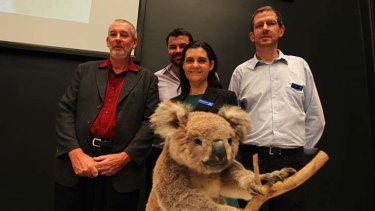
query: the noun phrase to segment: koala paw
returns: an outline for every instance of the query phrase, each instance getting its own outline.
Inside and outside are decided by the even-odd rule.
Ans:
[[[249,190],[250,195],[254,196],[259,195],[264,195],[263,191],[262,190],[262,186],[255,183],[255,181],[253,181],[250,185],[248,190]]]
[[[283,169],[271,172],[272,173],[267,173],[260,175],[261,183],[264,185],[272,185],[280,181],[282,182],[288,178],[293,175],[297,172],[295,169],[291,168],[283,168]]]

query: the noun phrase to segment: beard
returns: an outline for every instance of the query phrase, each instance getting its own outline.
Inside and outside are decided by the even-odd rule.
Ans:
[[[124,59],[128,57],[129,56],[132,49],[131,48],[127,49],[128,48],[122,48],[122,50],[114,49],[113,48],[110,52],[111,57],[117,59]]]
[[[183,54],[179,53],[175,53],[177,54],[173,54],[171,59],[170,60],[171,63],[175,66],[179,66],[181,63],[181,55]],[[180,56],[180,58],[177,58],[175,57]]]

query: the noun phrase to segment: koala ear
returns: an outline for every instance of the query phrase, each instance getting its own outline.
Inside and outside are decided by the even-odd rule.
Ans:
[[[222,117],[230,123],[231,127],[235,129],[241,140],[247,135],[250,133],[251,127],[250,125],[251,123],[250,119],[247,113],[237,106],[232,106],[226,105],[228,106],[224,106],[219,110],[218,115],[222,116]]]
[[[150,122],[151,122],[151,126],[154,130],[156,134],[159,134],[162,138],[166,138],[170,136],[180,127],[185,127],[186,125],[187,119],[190,112],[190,106],[179,102],[167,101],[160,103],[154,113],[151,117]]]

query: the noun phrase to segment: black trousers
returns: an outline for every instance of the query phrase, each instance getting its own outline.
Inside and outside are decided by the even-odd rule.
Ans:
[[[140,191],[138,190],[130,192],[122,193],[115,190],[112,183],[112,177],[103,176],[99,176],[95,178],[81,177],[76,185],[72,187],[68,187],[55,183],[55,211],[137,211],[138,207],[138,203],[140,195]],[[111,148],[101,147],[102,148],[93,147],[86,153],[93,157],[96,156],[103,155],[111,153]]]
[[[302,147],[297,150],[285,151],[282,150],[269,153],[271,152],[267,148],[252,146],[244,145],[240,145],[238,160],[243,164],[245,168],[253,171],[253,167],[252,158],[253,154],[258,153],[259,166],[259,170],[261,174],[270,172],[281,169],[285,167],[291,167],[297,170],[301,169],[305,164],[305,158]],[[268,200],[260,210],[264,211],[268,209],[270,211],[305,211],[305,205],[304,186],[302,185],[297,188],[292,190],[272,199]],[[248,202],[241,200],[240,203],[241,207],[245,207]]]
[[[112,182],[110,177],[99,176],[98,178],[81,178],[78,184],[72,187],[68,187],[55,183],[55,211],[125,211],[137,211],[138,202],[139,198],[139,190],[135,191],[126,193],[121,193],[116,191],[113,187]]]
[[[146,168],[146,173],[145,192],[145,199],[147,204],[148,197],[150,193],[152,188],[152,184],[153,170],[155,166],[157,160],[161,153],[162,149],[154,147],[152,147],[151,151],[147,158],[145,162]]]

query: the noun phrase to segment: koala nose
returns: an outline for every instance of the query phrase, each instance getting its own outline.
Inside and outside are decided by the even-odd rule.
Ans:
[[[220,162],[221,162],[226,159],[226,150],[223,141],[216,141],[212,143],[212,158],[217,161]]]

